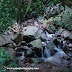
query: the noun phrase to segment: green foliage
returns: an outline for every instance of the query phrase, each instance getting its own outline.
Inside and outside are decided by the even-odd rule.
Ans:
[[[61,20],[54,21],[57,23],[55,24],[61,27],[65,28],[70,31],[72,31],[72,11],[69,7],[65,7],[66,9],[64,12],[63,16],[62,16]],[[58,16],[58,18],[59,18],[59,17]]]
[[[8,26],[12,24],[12,20],[16,20],[18,23],[19,21],[22,22],[24,21],[24,16],[28,3],[29,0],[22,0],[22,3],[21,0],[4,0],[1,2],[0,0],[0,32],[4,32],[4,30],[6,30]],[[29,17],[31,15],[36,15],[36,16],[44,14],[45,8],[46,7],[52,4],[54,4],[58,2],[58,0],[32,0],[31,7],[30,5],[27,17]]]
[[[51,23],[50,25],[47,29],[50,33],[54,33],[56,30],[56,29]]]
[[[11,61],[11,59],[10,55],[6,50],[6,48],[0,47],[0,71],[4,72],[2,71],[6,72],[6,67],[5,69],[6,66],[13,67],[17,67],[18,65],[17,64],[17,60],[15,60]]]

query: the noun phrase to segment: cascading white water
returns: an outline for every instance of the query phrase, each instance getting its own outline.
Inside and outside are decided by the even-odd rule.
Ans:
[[[43,48],[41,48],[42,52],[42,59],[45,60],[45,59],[50,57],[51,56],[49,51],[46,47],[44,51],[43,52]]]
[[[44,59],[43,47],[42,49],[41,47],[42,55],[42,59]]]
[[[47,49],[45,45],[45,48],[46,49],[41,48],[42,52],[42,57],[43,59],[51,57],[50,50],[49,52],[48,47]],[[47,39],[47,40],[51,39],[54,35],[55,34],[50,34],[46,31],[45,31]],[[62,52],[62,50],[60,46],[58,44],[58,49],[55,45],[54,50],[56,50],[58,52]],[[43,41],[44,46],[45,44]],[[45,58],[45,56],[46,56],[46,57]]]
[[[50,34],[46,31],[45,31],[47,39],[51,39],[55,34]]]
[[[46,43],[44,42],[42,42],[42,45],[45,46],[45,47],[41,48],[42,54],[42,59],[50,57],[50,51],[46,48]]]
[[[57,50],[55,51],[59,52],[63,50],[59,48],[61,47],[57,48],[55,45],[54,50]]]
[[[44,53],[45,54],[47,58],[51,56],[50,53],[50,52],[46,47]]]

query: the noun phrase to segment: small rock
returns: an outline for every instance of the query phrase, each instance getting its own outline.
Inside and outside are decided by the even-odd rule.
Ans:
[[[41,49],[37,48],[34,48],[36,55],[36,57],[42,57],[42,54]]]
[[[29,43],[32,45],[32,46],[37,48],[41,49],[41,41],[42,40],[38,39],[36,40],[35,40]]]
[[[72,39],[72,33],[66,30],[62,32],[62,35],[65,37],[63,38],[67,38]]]
[[[30,49],[28,49],[26,55],[25,53],[25,57],[33,57],[34,56],[34,52]]]
[[[11,44],[7,44],[6,46],[11,48],[15,48],[16,47],[16,43],[9,43]]]
[[[43,59],[39,58],[31,58],[32,62],[35,63],[42,63],[43,61]]]
[[[47,39],[45,34],[43,32],[41,35],[41,39],[42,41],[46,41]]]
[[[72,44],[69,44],[68,47],[72,48]]]
[[[35,38],[35,37],[30,35],[28,36],[23,36],[23,41],[27,41],[25,42],[28,43],[36,39]]]

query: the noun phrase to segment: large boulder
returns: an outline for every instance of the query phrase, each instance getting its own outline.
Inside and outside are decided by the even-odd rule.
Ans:
[[[57,34],[61,34],[61,36],[64,36],[62,37],[67,38],[72,39],[72,32],[69,31],[65,29],[61,28],[59,28],[58,31],[56,31]]]
[[[26,26],[28,27],[24,27],[22,32],[23,36],[28,36],[26,37],[31,36],[32,36],[36,39],[40,38],[41,34],[42,31],[40,30],[38,30],[38,28],[34,26]]]
[[[29,43],[32,45],[35,52],[38,57],[41,57],[42,56],[41,51],[41,41],[42,40],[39,39],[35,40]]]
[[[46,59],[45,58],[45,62],[49,62],[58,64],[62,65],[62,63],[63,59],[61,59],[65,56],[67,56],[63,51],[59,51],[61,52],[58,52],[53,56]]]

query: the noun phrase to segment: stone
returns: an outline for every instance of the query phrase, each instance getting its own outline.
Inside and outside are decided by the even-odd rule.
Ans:
[[[67,38],[72,39],[72,33],[66,30],[65,29],[62,33],[62,35],[65,37],[63,38]]]
[[[35,72],[69,72],[72,71],[72,69],[70,69],[66,67],[64,67],[60,65],[52,63],[46,62],[42,63],[37,65],[37,66],[39,69],[40,70]],[[34,72],[36,71],[32,71]]]
[[[30,49],[27,50],[27,55],[28,55],[32,54],[32,50]]]
[[[68,47],[72,48],[72,44],[69,44]]]
[[[42,40],[38,39],[36,40],[35,40],[29,43],[32,45],[32,46],[37,48],[41,49],[41,41]]]
[[[42,63],[44,60],[40,58],[31,58],[32,62],[35,63]]]
[[[23,35],[34,35],[38,30],[38,28],[34,26],[26,26],[28,27],[24,27],[23,30]]]
[[[35,34],[34,36],[37,40],[38,39],[41,37],[42,30],[38,30]]]
[[[69,39],[72,39],[72,32],[70,32],[70,36]]]
[[[65,38],[69,37],[70,35],[71,34],[67,31],[63,31],[62,34],[64,37]]]
[[[0,37],[0,46],[2,46],[9,43],[12,43],[12,40],[10,36],[8,35],[1,34]]]
[[[7,51],[8,51],[10,55],[12,60],[15,58],[15,53],[16,53],[13,48],[8,48]]]
[[[55,34],[61,34],[62,37],[72,39],[72,32],[66,30],[62,28],[59,28],[58,31],[55,32]]]
[[[42,53],[40,48],[35,48],[37,47],[34,48],[36,56],[38,57],[42,57]]]
[[[67,56],[63,51],[59,51],[61,52],[58,52],[53,56],[46,59],[45,58],[45,62],[49,62],[58,64],[62,65],[62,63],[63,59],[61,59],[65,56]]]
[[[16,43],[12,42],[14,43],[10,43],[6,45],[7,47],[14,48],[16,47]]]
[[[41,35],[41,39],[42,41],[46,41],[47,39],[45,34],[43,32]]]
[[[26,26],[28,27],[24,27],[22,32],[23,36],[33,36],[37,39],[40,38],[41,34],[41,30],[38,30],[38,28],[34,26]]]

